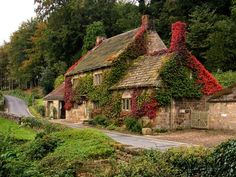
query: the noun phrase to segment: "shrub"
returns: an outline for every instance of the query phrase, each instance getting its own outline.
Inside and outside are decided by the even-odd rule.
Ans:
[[[193,147],[189,148],[185,147],[180,147],[182,148],[176,148],[170,149],[163,153],[163,159],[165,159],[165,160],[176,168],[177,168],[182,171],[182,173],[186,176],[201,176],[202,172],[203,174],[206,169],[207,171],[208,157],[208,156],[210,153],[209,149],[206,149],[202,147]]]
[[[39,120],[32,117],[25,117],[27,118],[23,118],[21,123],[22,123],[23,126],[29,127],[33,129],[40,129],[44,126],[43,125],[42,121]]]
[[[4,104],[5,102],[3,94],[2,94],[0,90],[0,111],[4,110]]]
[[[32,160],[37,160],[41,159],[46,156],[49,152],[53,152],[57,146],[58,146],[60,142],[59,139],[54,136],[46,135],[43,133],[41,133],[37,135],[34,141],[32,141],[28,147],[28,151],[26,153],[27,157]]]
[[[126,117],[124,122],[126,126],[127,129],[132,132],[141,133],[142,131],[142,126],[138,119],[130,117]]]
[[[165,177],[176,176],[180,176],[179,173],[178,169],[174,168],[174,167],[167,163],[161,157],[161,153],[158,151],[153,151],[155,150],[151,151],[146,151],[143,155],[135,157],[134,157],[127,163],[123,163],[116,167],[116,171],[115,174],[110,175],[112,176],[121,177]]]
[[[228,141],[223,143],[216,147],[210,156],[212,169],[208,171],[207,177],[208,176],[219,176],[230,177],[234,177],[236,173],[236,159],[235,161],[236,153],[236,140],[230,140]]]
[[[103,115],[99,115],[97,116],[90,121],[89,123],[92,125],[100,125],[104,127],[107,127],[110,123],[109,119],[105,116]]]
[[[36,107],[36,111],[43,117],[45,116],[45,106],[41,105],[40,105]]]

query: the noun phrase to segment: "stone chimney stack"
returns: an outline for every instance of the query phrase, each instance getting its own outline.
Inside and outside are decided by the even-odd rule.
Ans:
[[[170,51],[179,51],[177,52],[185,51],[187,50],[186,45],[186,23],[178,21],[178,22],[172,24],[172,34],[170,47]]]
[[[107,37],[101,36],[97,36],[96,39],[96,46],[97,46],[103,42],[106,38]]]
[[[148,30],[150,27],[150,20],[149,15],[143,15],[142,18],[142,25],[141,26],[146,30]]]

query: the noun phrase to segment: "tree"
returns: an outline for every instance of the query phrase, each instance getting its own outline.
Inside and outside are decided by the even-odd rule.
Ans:
[[[203,64],[205,61],[205,52],[209,49],[210,45],[209,41],[207,40],[210,33],[212,33],[215,29],[214,25],[219,18],[219,16],[215,14],[215,11],[211,11],[208,6],[204,5],[205,6],[197,6],[194,11],[190,14],[190,20],[189,18],[190,23],[189,28],[189,32],[187,36],[188,38],[187,37],[188,44],[194,55],[198,57],[198,58]]]
[[[86,34],[83,41],[83,50],[82,48],[83,52],[82,53],[84,54],[93,47],[94,47],[97,35],[98,36],[104,36],[104,37],[106,36],[104,26],[102,22],[100,21],[96,21],[98,22],[93,22],[92,24],[87,26],[86,33]]]
[[[220,70],[225,71],[232,70],[236,70],[236,23],[230,19],[228,18],[229,19],[219,21],[215,24],[215,28],[216,30],[210,34],[208,39],[210,46],[209,50],[206,51],[206,59],[207,57],[206,64],[207,68],[212,71],[216,71]]]

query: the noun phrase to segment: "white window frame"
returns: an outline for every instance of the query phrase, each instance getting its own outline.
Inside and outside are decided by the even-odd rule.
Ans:
[[[131,111],[131,98],[122,98],[122,111]]]

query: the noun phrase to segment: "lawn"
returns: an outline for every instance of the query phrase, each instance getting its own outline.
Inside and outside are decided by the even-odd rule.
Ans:
[[[7,134],[19,140],[33,140],[36,134],[36,132],[31,129],[20,127],[17,123],[10,120],[5,119],[1,118],[0,119],[0,134],[7,135]]]

